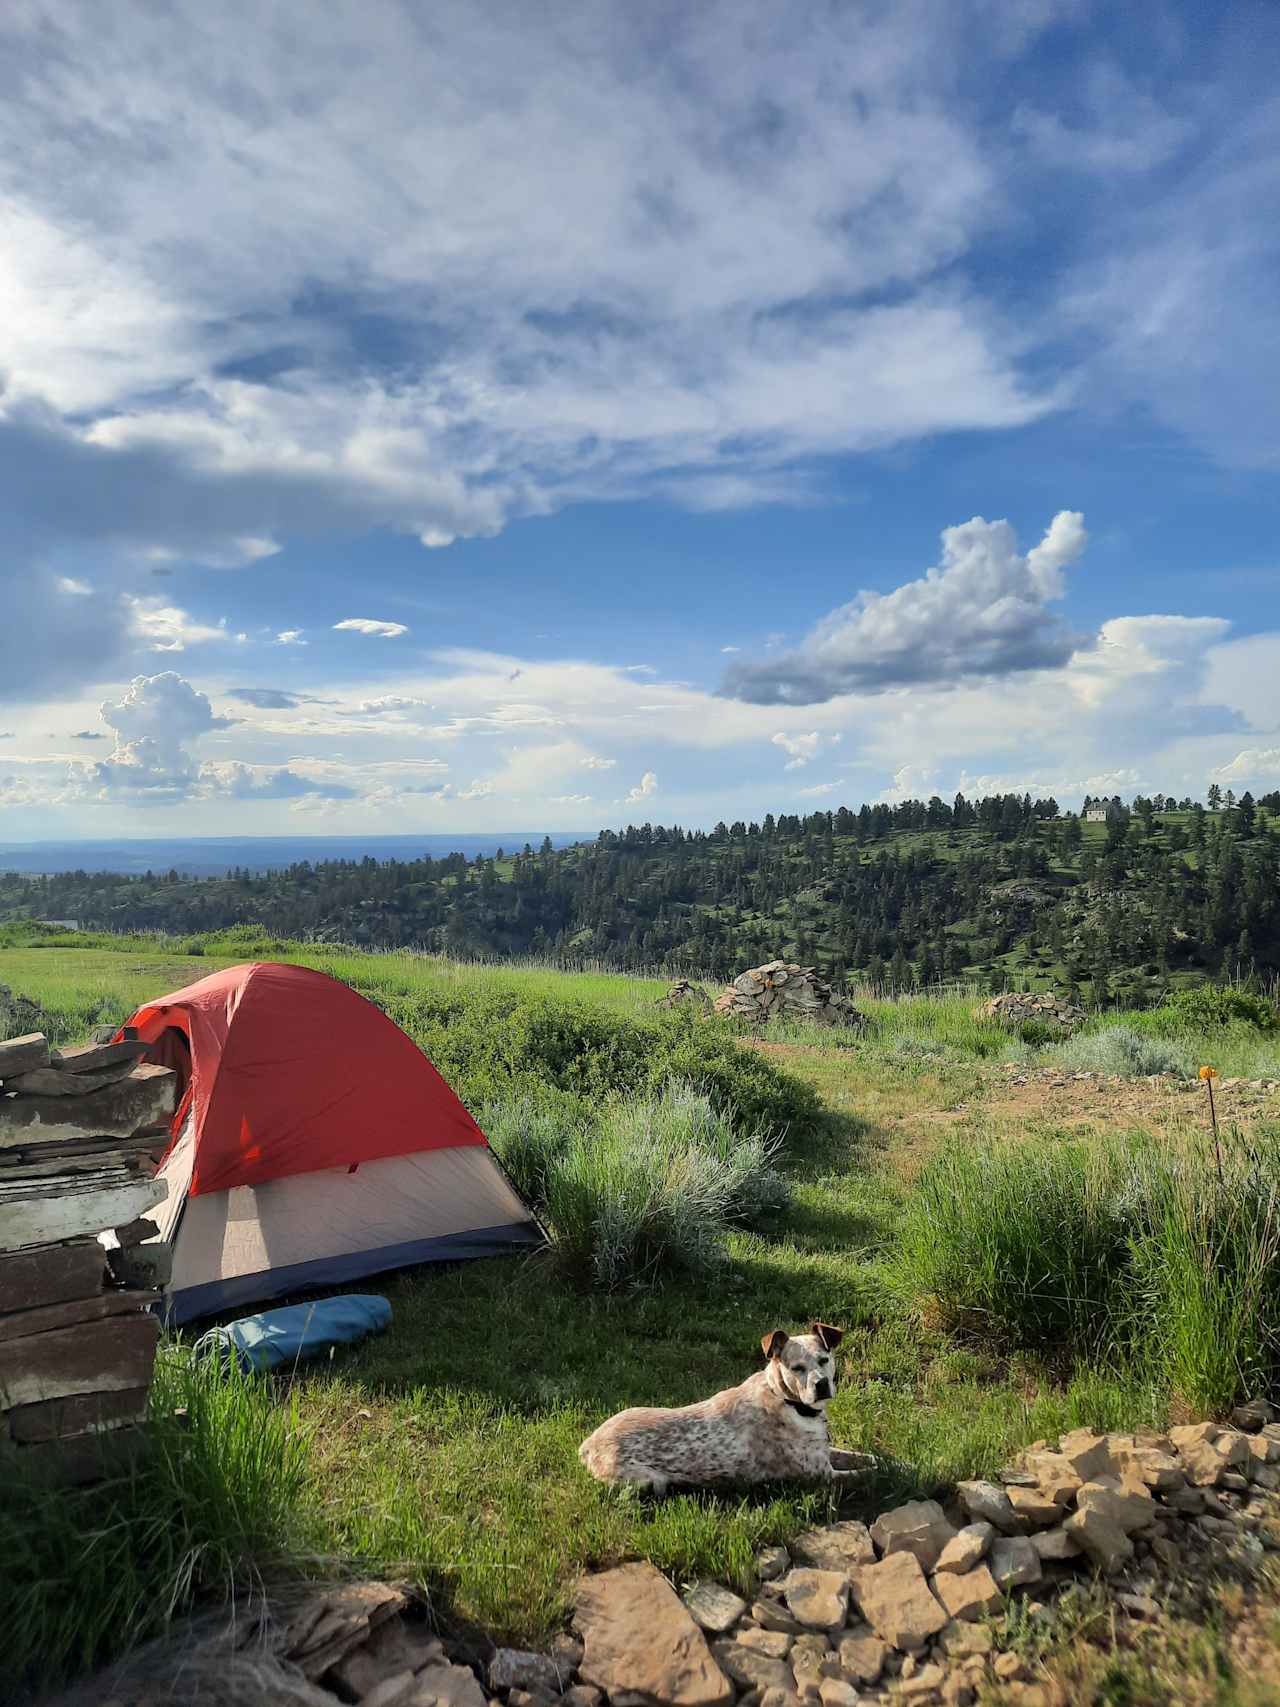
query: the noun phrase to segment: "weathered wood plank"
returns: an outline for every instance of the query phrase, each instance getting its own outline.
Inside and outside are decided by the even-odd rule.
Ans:
[[[52,1242],[88,1233],[97,1234],[138,1216],[165,1199],[167,1188],[163,1181],[150,1178],[110,1189],[54,1198],[0,1204],[0,1252],[18,1250],[30,1245]]]
[[[102,1292],[106,1273],[106,1254],[95,1238],[86,1238],[75,1243],[37,1248],[0,1256],[0,1311],[7,1313],[89,1297]]]
[[[0,1408],[7,1409],[73,1395],[127,1390],[149,1384],[160,1324],[154,1316],[138,1312],[99,1322],[89,1322],[0,1345]]]
[[[145,1309],[159,1300],[159,1291],[125,1289],[101,1293],[92,1297],[35,1307],[0,1317],[0,1344],[37,1334]]]
[[[0,1042],[0,1080],[48,1066],[52,1053],[46,1036],[40,1033],[32,1033]]]
[[[80,1096],[0,1096],[0,1147],[25,1146],[31,1143],[100,1137],[126,1137],[167,1125],[174,1112],[177,1075],[170,1069],[144,1062],[117,1082]]]
[[[8,1424],[13,1441],[28,1444],[70,1436],[101,1432],[130,1423],[145,1420],[148,1406],[149,1387],[142,1386],[119,1391],[70,1396],[17,1407],[8,1413]]]
[[[98,1073],[104,1069],[135,1063],[146,1054],[149,1046],[137,1039],[97,1044],[92,1043],[65,1049],[51,1050],[50,1064],[72,1074]]]
[[[134,1424],[104,1433],[93,1433],[26,1446],[13,1446],[0,1462],[0,1471],[7,1471],[11,1461],[17,1474],[55,1480],[66,1485],[83,1485],[119,1473],[128,1468],[149,1445],[148,1430]]]

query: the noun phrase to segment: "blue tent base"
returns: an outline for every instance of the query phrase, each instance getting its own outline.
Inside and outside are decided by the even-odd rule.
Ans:
[[[533,1221],[491,1227],[339,1255],[238,1276],[186,1288],[167,1295],[164,1307],[165,1321],[174,1326],[251,1303],[279,1297],[308,1288],[342,1284],[369,1275],[427,1263],[452,1262],[507,1255],[544,1245],[544,1235]]]

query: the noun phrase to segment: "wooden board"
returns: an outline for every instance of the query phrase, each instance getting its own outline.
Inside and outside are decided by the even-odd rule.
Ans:
[[[150,1178],[108,1189],[26,1201],[0,1202],[0,1252],[20,1250],[25,1246],[52,1242],[89,1233],[96,1234],[137,1217],[164,1200],[168,1189],[163,1181]]]
[[[89,1433],[102,1432],[127,1424],[145,1420],[150,1388],[143,1386],[114,1392],[72,1396],[21,1406],[9,1412],[7,1418],[13,1441],[27,1444]]]
[[[159,1291],[123,1289],[100,1293],[96,1296],[27,1309],[0,1317],[0,1344],[84,1322],[100,1320],[148,1308],[160,1299]]]
[[[128,1390],[149,1384],[160,1325],[154,1316],[138,1313],[90,1322],[0,1344],[0,1408],[8,1409],[74,1395]]]
[[[64,1245],[51,1246],[0,1256],[0,1310],[7,1313],[89,1297],[102,1292],[106,1271],[105,1251],[93,1237]]]

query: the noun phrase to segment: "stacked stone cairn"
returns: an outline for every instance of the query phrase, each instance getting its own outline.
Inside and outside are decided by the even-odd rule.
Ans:
[[[85,1481],[112,1467],[139,1445],[160,1324],[151,1310],[164,1279],[161,1247],[142,1245],[158,1231],[144,1213],[164,1198],[164,1186],[153,1177],[174,1110],[176,1074],[140,1061],[146,1046],[130,1037],[58,1051],[40,1031],[0,1042],[0,1451],[13,1453],[17,1473],[43,1464],[68,1481]]]
[[[664,997],[659,999],[658,1005],[668,1009],[674,1009],[686,1004],[702,1009],[710,1010],[711,1004],[710,999],[703,988],[687,979],[679,979],[672,984]]]
[[[848,998],[838,994],[828,982],[820,977],[815,968],[773,960],[737,976],[713,1005],[717,1013],[745,1019],[753,1026],[765,1026],[771,1018],[781,1015],[819,1025],[863,1025],[866,1019]]]
[[[1055,1028],[1064,1034],[1073,1031],[1088,1018],[1084,1010],[1053,993],[1005,992],[979,1004],[973,1011],[973,1017],[1015,1028],[1027,1022],[1035,1022]]]

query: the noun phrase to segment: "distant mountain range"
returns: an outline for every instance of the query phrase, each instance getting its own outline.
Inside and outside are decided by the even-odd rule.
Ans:
[[[336,836],[146,839],[13,843],[0,843],[0,871],[23,873],[110,872],[133,875],[174,870],[185,877],[217,877],[236,867],[258,873],[286,868],[304,861],[315,863],[371,857],[381,861],[439,858],[458,852],[470,859],[493,856],[499,848],[517,853],[527,844],[539,848],[548,832],[540,830],[512,830],[481,834],[390,836]],[[596,830],[550,832],[551,843],[557,848],[596,838]]]

